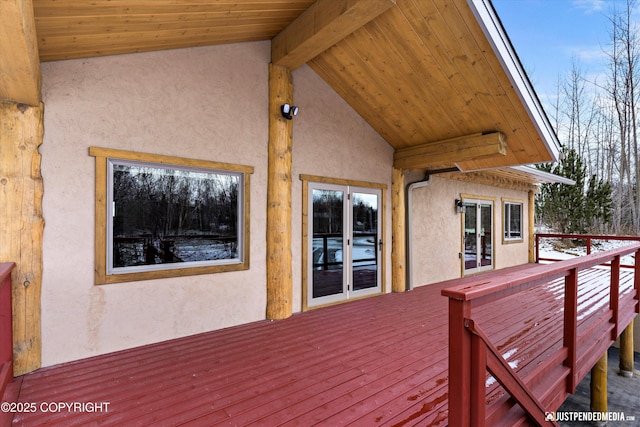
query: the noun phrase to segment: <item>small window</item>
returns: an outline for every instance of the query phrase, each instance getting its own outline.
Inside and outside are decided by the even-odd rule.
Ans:
[[[522,227],[523,204],[516,202],[509,202],[505,201],[503,206],[504,208],[504,241],[510,241],[523,240]]]
[[[253,168],[218,163],[98,149],[92,149],[91,154],[96,156],[97,166],[96,177],[97,210],[96,219],[96,283],[107,283],[248,269],[248,206],[247,200],[249,174]],[[100,178],[104,166],[105,177]]]

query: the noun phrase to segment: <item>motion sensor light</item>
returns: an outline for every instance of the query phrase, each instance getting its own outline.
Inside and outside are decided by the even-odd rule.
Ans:
[[[299,108],[296,106],[291,106],[290,104],[286,103],[281,106],[281,112],[283,117],[289,120],[290,120],[295,116],[298,114]]]

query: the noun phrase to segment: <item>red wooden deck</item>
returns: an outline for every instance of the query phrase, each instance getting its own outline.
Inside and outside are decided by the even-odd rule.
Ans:
[[[388,294],[298,314],[282,321],[263,321],[119,352],[43,369],[16,379],[7,392],[17,397],[17,409],[34,411],[14,413],[13,425],[135,425],[272,426],[285,425],[370,426],[447,425],[448,361],[448,299],[440,295],[443,286],[451,286],[452,281],[417,288],[411,292]],[[488,333],[512,367],[524,372],[534,370],[538,356],[561,342],[562,283],[557,281],[510,297],[480,314]],[[581,273],[580,309],[582,316],[608,306],[609,269],[594,268]],[[107,411],[51,411],[50,402],[108,403]],[[622,270],[621,293],[632,292],[633,272]],[[491,386],[489,402],[504,395],[499,386]],[[487,274],[529,269],[536,265],[526,265]]]

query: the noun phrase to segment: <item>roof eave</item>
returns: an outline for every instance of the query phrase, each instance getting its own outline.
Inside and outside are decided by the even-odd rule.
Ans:
[[[531,176],[539,183],[556,183],[570,185],[575,185],[576,181],[569,178],[563,177],[552,173],[537,169],[533,167],[526,165],[522,165],[520,166],[513,166],[510,168],[520,172],[526,173]]]
[[[540,136],[553,161],[560,161],[560,144],[556,134],[522,65],[490,0],[466,0],[486,35],[497,57],[512,83]]]

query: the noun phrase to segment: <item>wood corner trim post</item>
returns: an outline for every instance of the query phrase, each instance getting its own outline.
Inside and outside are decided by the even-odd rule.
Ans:
[[[33,371],[41,367],[41,291],[43,268],[43,241],[44,221],[42,211],[43,186],[39,148],[43,140],[43,117],[44,107],[42,103],[34,107],[9,101],[0,101],[0,122],[6,123],[0,135],[0,210],[0,258],[1,262],[14,262],[12,295],[13,301],[13,375],[20,375]]]
[[[528,195],[528,259],[529,263],[533,263],[537,262],[536,254],[535,233],[535,193],[533,190],[529,190]]]
[[[402,169],[393,168],[392,175],[392,251],[391,255],[392,261],[392,292],[404,292],[406,289],[406,259],[407,261],[406,247],[405,184],[405,175]]]
[[[291,251],[292,231],[292,121],[284,118],[280,110],[281,104],[293,102],[293,85],[291,72],[288,68],[269,64],[269,131],[268,154],[267,209],[266,256],[267,291],[266,318],[272,320],[288,318],[292,313],[292,255]]]

